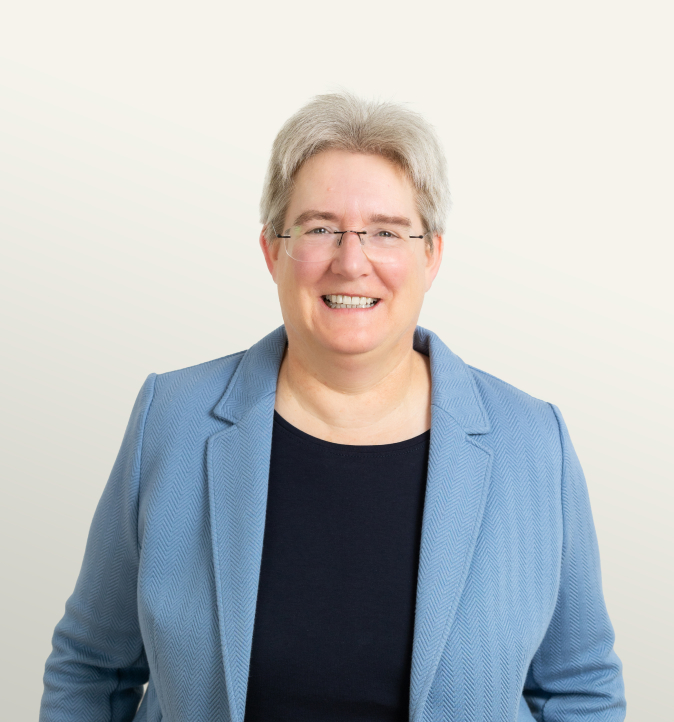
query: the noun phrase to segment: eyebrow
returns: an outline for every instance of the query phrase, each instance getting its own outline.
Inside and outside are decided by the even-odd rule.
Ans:
[[[338,218],[335,214],[328,212],[316,210],[307,210],[299,215],[292,224],[294,226],[301,225],[311,220],[321,220],[337,222]],[[409,218],[402,216],[392,216],[384,214],[375,214],[369,218],[369,223],[392,225],[410,228],[412,224]]]
[[[383,214],[376,214],[370,217],[370,223],[402,226],[408,228],[412,225],[411,221],[409,218],[401,216],[390,216]]]
[[[299,215],[292,224],[294,226],[301,225],[306,222],[312,220],[323,220],[337,222],[338,218],[335,214],[328,212],[313,210],[307,210]]]

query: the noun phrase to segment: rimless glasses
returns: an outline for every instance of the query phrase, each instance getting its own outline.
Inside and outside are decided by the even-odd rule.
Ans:
[[[287,230],[285,234],[279,234],[272,223],[272,227],[277,238],[284,240],[286,253],[295,260],[302,262],[325,262],[332,259],[342,245],[345,234],[352,233],[356,234],[360,241],[361,249],[367,258],[374,263],[389,263],[398,262],[411,255],[418,240],[429,234],[409,235],[401,228],[390,226],[371,225],[360,231],[352,230],[337,230],[325,225],[318,224],[314,221],[294,226]]]

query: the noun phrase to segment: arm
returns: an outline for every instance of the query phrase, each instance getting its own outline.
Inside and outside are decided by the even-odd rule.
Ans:
[[[585,478],[560,411],[556,406],[551,404],[559,426],[562,455],[562,479],[563,543],[560,582],[556,606],[547,631],[530,665],[523,692],[537,722],[621,722],[625,717],[625,700],[621,661],[613,649],[614,633],[603,598],[599,551]]]
[[[155,375],[150,373],[138,395],[116,461],[93,518],[87,541],[82,567],[73,593],[66,603],[65,614],[56,626],[52,640],[53,650],[46,662],[40,722],[82,722],[89,719],[98,722],[122,722],[133,719],[142,695],[142,686],[150,677],[138,623],[136,591],[139,558],[137,531],[138,495],[142,442],[145,422],[154,392]]]

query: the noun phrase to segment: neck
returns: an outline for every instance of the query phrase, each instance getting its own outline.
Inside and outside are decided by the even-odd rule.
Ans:
[[[403,440],[426,430],[430,422],[430,374],[428,358],[413,350],[413,329],[391,347],[362,354],[344,354],[325,349],[310,348],[289,334],[289,341],[280,369],[277,388],[276,410],[289,422],[315,436],[340,443],[387,443],[391,440]]]

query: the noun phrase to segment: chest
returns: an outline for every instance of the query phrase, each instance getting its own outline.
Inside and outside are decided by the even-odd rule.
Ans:
[[[407,717],[417,573],[428,455],[429,433],[401,443],[379,446],[356,446],[331,443],[306,435],[277,415],[272,442],[264,537],[246,705],[246,722],[270,719],[301,721],[325,717],[327,708],[335,718],[369,718],[373,709],[379,710],[377,720],[397,720]]]
[[[427,467],[432,473],[432,487],[412,484],[402,486],[389,482],[402,463],[400,454],[389,466],[379,459],[378,489],[367,505],[352,492],[368,483],[361,464],[340,464],[319,454],[310,454],[316,467],[301,467],[289,457],[285,476],[297,489],[284,503],[294,506],[294,524],[265,524],[276,494],[270,476],[274,461],[270,433],[268,449],[241,425],[211,439],[210,457],[205,444],[163,446],[161,456],[148,457],[139,512],[141,551],[138,592],[139,620],[151,669],[162,683],[158,689],[163,708],[183,710],[187,719],[196,688],[200,690],[200,703],[213,711],[244,708],[247,693],[256,611],[263,586],[263,541],[285,533],[290,554],[284,562],[294,575],[293,589],[301,588],[296,576],[329,559],[327,579],[347,578],[356,569],[328,551],[345,540],[339,534],[352,529],[353,554],[372,555],[370,570],[389,564],[398,572],[407,565],[407,615],[413,609],[415,638],[410,657],[417,663],[419,685],[430,684],[428,714],[460,686],[460,676],[480,659],[510,680],[521,678],[548,624],[557,590],[562,528],[559,488],[543,457],[537,467],[495,450],[481,451],[453,431],[435,437],[450,440],[450,445],[436,443],[435,457],[431,449]],[[421,521],[420,556],[412,546],[400,547],[389,556],[368,534],[381,538],[382,522],[396,518],[395,505],[405,510],[412,529]],[[337,470],[332,496],[321,495],[316,484]],[[327,542],[322,553],[307,534],[314,519],[313,538]],[[362,569],[350,580],[361,584],[368,575]],[[309,574],[305,583],[320,582]]]

